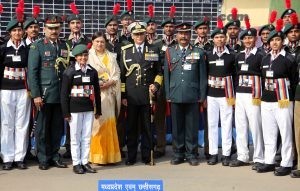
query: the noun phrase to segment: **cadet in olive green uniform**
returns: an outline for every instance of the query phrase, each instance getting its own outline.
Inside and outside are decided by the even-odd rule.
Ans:
[[[177,30],[177,37],[178,45],[168,48],[166,52],[164,67],[164,77],[166,96],[167,101],[171,103],[172,125],[172,131],[174,158],[170,161],[173,166],[184,162],[184,158],[188,161],[190,165],[195,166],[199,164],[197,157],[198,153],[198,134],[199,112],[199,107],[198,102],[203,103],[206,98],[207,77],[206,70],[206,65],[204,59],[204,52],[199,48],[195,47],[190,44],[191,34],[191,25],[188,23],[183,23],[176,26]]]
[[[29,86],[31,90],[31,94],[34,100],[34,103],[39,112],[37,120],[37,127],[35,131],[37,154],[38,159],[40,164],[39,167],[42,170],[47,170],[50,164],[60,168],[64,168],[67,166],[61,162],[58,153],[60,146],[60,142],[63,131],[63,119],[60,102],[60,78],[63,72],[62,61],[59,67],[56,63],[57,58],[66,60],[68,57],[68,49],[66,43],[58,40],[61,29],[61,18],[55,15],[49,15],[45,20],[45,28],[44,26],[45,37],[33,43],[30,48],[28,62],[28,68]],[[55,70],[57,67],[60,71]],[[64,64],[68,64],[67,60]]]

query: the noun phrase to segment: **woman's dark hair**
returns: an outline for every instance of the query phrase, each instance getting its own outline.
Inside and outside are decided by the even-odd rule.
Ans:
[[[99,37],[103,37],[106,41],[106,36],[104,32],[100,31],[98,31],[94,33],[92,37],[92,41],[97,38]]]

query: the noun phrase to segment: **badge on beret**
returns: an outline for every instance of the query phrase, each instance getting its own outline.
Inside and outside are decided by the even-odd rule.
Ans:
[[[135,27],[136,29],[140,29],[141,27],[141,25],[137,22],[136,26]]]
[[[20,27],[23,25],[19,22],[18,25]]]
[[[249,29],[248,34],[249,35],[251,35],[251,31]]]

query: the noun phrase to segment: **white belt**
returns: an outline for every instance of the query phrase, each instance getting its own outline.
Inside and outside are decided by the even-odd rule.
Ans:
[[[73,86],[71,90],[71,97],[88,97],[93,94],[93,92],[92,85],[87,85],[83,86]]]
[[[223,77],[215,77],[209,76],[208,80],[208,84],[210,87],[217,88],[224,88],[225,86],[225,78]]]
[[[276,87],[277,89],[276,79],[266,79],[265,82],[265,89],[269,91],[275,91]],[[286,82],[287,88],[290,88],[290,83],[289,79],[286,79]]]
[[[15,68],[5,67],[4,72],[4,78],[11,79],[20,79],[24,80],[25,78],[25,69],[23,68]]]
[[[244,87],[252,87],[253,82],[251,78],[249,77],[251,76],[244,75],[240,75],[239,78],[239,86]]]

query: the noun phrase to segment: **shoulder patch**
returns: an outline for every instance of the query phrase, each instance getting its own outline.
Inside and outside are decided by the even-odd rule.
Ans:
[[[134,46],[132,45],[134,44],[127,44],[129,45],[122,46],[121,49],[123,50],[127,49]]]

